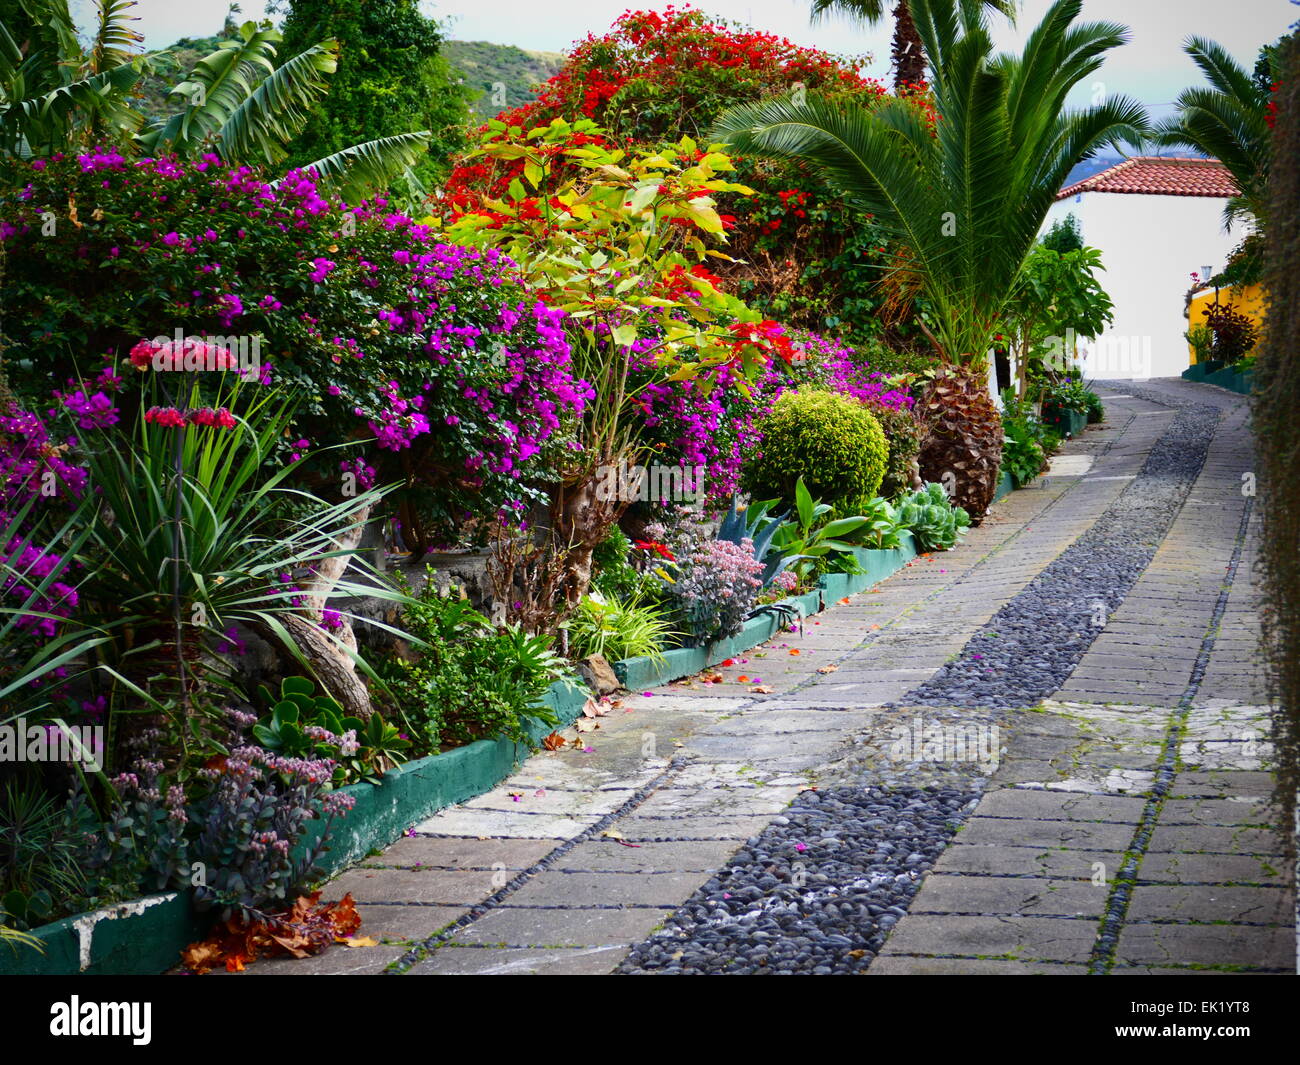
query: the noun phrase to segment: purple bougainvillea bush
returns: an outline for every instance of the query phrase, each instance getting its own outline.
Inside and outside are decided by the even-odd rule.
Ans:
[[[788,367],[783,364],[771,367],[743,390],[735,387],[731,369],[723,367],[709,384],[696,380],[646,383],[640,393],[642,408],[658,462],[679,464],[687,470],[702,469],[707,502],[723,505],[739,487],[741,466],[762,451],[761,421],[783,391],[812,384],[855,397],[877,413],[907,414],[914,404],[909,392],[891,386],[885,376],[869,369],[850,347],[821,334],[799,331],[789,335],[795,355]],[[651,340],[637,342],[649,348]]]
[[[340,482],[347,471],[407,485],[402,504],[430,535],[450,536],[472,519],[523,508],[550,449],[566,447],[566,422],[582,409],[591,389],[572,375],[563,312],[545,305],[520,285],[510,260],[498,252],[439,243],[429,230],[376,200],[354,208],[322,197],[309,173],[292,172],[274,184],[247,167],[229,167],[211,155],[195,161],[168,158],[132,159],[108,149],[8,164],[0,190],[0,236],[6,261],[0,284],[10,381],[23,412],[61,405],[83,427],[131,423],[149,372],[170,369],[177,354],[214,349],[228,356],[190,369],[217,369],[252,382],[292,386],[302,395],[298,421],[285,443],[286,453],[364,440],[364,451],[334,452],[316,464],[318,487]]]

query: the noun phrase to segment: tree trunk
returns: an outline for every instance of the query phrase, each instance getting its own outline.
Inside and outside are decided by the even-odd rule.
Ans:
[[[921,40],[906,0],[899,0],[894,11],[894,33],[891,56],[895,69],[895,88],[898,92],[908,85],[917,85],[925,79],[926,61]]]
[[[344,648],[356,652],[357,641],[349,619],[342,617],[340,630],[332,637],[320,625],[323,609],[331,591],[346,571],[354,555],[348,554],[322,559],[314,574],[302,587],[302,612],[281,615],[280,619],[321,683],[343,707],[346,714],[368,721],[373,712],[370,694],[351,657]],[[334,544],[333,550],[356,551],[365,530],[370,510],[367,505],[356,512],[348,529]],[[276,647],[287,669],[301,666],[269,630],[259,624],[254,629]]]
[[[996,491],[1002,452],[1003,436],[1001,420],[989,394],[986,373],[960,368],[936,378],[930,385],[919,404],[921,414],[929,428],[919,456],[921,472],[926,481],[940,483],[948,490],[953,504],[966,509],[973,525],[979,525]]]
[[[598,492],[602,468],[611,467],[622,468],[622,457],[597,466],[595,472],[561,489],[554,508],[553,529],[556,550],[564,553],[564,590],[566,605],[575,608],[586,594],[591,582],[593,553],[629,505],[619,493]]]

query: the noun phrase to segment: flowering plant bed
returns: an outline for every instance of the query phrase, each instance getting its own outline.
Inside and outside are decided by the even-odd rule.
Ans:
[[[96,975],[157,974],[177,964],[180,950],[202,937],[211,918],[195,912],[191,890],[149,896],[88,913],[78,914],[35,928],[31,933],[44,944],[44,954],[20,945],[16,951],[0,950],[0,975]],[[364,781],[339,790],[353,800],[352,810],[331,825],[331,845],[319,863],[324,872],[334,873],[398,838],[413,824],[444,808],[489,790],[506,777],[529,752],[527,744],[492,738],[408,762],[387,772],[378,786]],[[543,700],[564,726],[576,719],[587,697],[586,691],[567,681],[557,681]],[[536,743],[552,726],[537,724],[532,737]],[[304,847],[316,842],[309,836]]]
[[[615,672],[625,687],[636,689],[659,685],[691,675],[763,643],[780,631],[780,611],[774,610],[748,619],[736,636],[704,646],[678,648],[667,651],[657,660],[645,655],[613,663]],[[774,606],[788,608],[801,618],[819,612],[830,602],[862,590],[889,576],[918,555],[910,532],[901,533],[902,547],[886,550],[854,549],[853,553],[862,572],[856,574],[834,573],[822,575],[816,589],[805,594],[782,600]]]

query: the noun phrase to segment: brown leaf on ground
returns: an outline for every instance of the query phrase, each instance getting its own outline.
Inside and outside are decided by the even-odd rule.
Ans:
[[[558,732],[553,732],[542,739],[542,744],[543,748],[549,751],[555,751],[563,748],[567,742],[563,736]]]
[[[588,699],[585,703],[582,709],[582,715],[586,718],[592,718],[606,715],[608,711],[605,706],[593,699]]]
[[[830,664],[819,668],[815,671],[820,674],[827,674],[832,673],[838,670],[838,666],[834,664]]]
[[[349,938],[360,928],[361,920],[350,892],[337,902],[319,903],[320,891],[297,898],[289,911],[249,923],[241,918],[231,918],[217,925],[207,940],[191,944],[181,952],[182,968],[197,974],[204,974],[220,963],[229,972],[240,972],[261,957],[287,956],[301,958],[320,953],[334,942]]]
[[[749,689],[750,692],[756,694],[773,694],[774,689],[769,686],[763,685],[756,685]]]

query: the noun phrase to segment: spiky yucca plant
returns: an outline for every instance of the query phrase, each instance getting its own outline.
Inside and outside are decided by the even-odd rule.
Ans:
[[[954,381],[966,378],[952,395],[968,397],[985,388],[989,349],[1005,306],[1048,211],[1071,168],[1108,142],[1138,142],[1148,129],[1145,112],[1136,102],[1118,96],[1082,110],[1066,110],[1067,93],[1099,68],[1107,52],[1127,41],[1127,30],[1113,23],[1077,23],[1083,0],[1057,0],[1029,36],[1022,55],[995,55],[982,0],[910,0],[909,7],[928,58],[937,120],[932,128],[916,103],[895,98],[866,108],[810,94],[803,100],[777,98],[733,109],[721,118],[713,134],[738,154],[807,160],[891,234],[931,311],[921,322]],[[966,398],[944,419],[944,433],[927,449],[922,473],[933,481],[955,482],[973,521],[979,521],[993,494],[987,471],[1000,463],[1001,427],[992,405]]]

